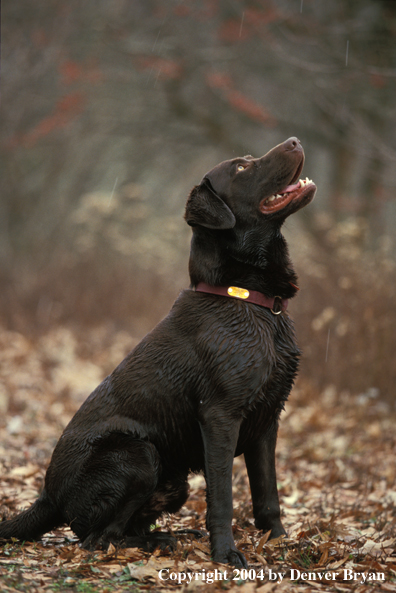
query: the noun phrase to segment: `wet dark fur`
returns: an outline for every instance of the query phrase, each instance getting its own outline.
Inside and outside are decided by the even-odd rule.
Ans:
[[[245,557],[235,547],[232,534],[232,465],[234,456],[244,454],[250,481],[256,526],[276,537],[285,532],[281,523],[275,472],[275,447],[279,414],[290,391],[297,370],[299,353],[295,342],[292,322],[286,312],[276,316],[268,309],[235,299],[200,293],[189,289],[182,292],[167,316],[92,393],[69,423],[56,446],[46,475],[43,493],[30,509],[0,524],[0,538],[34,539],[57,526],[68,524],[88,549],[115,544],[141,546],[149,550],[174,543],[172,537],[164,533],[150,533],[150,527],[163,512],[176,512],[188,498],[188,473],[203,471],[207,485],[207,522],[214,560],[246,567]],[[192,289],[200,280],[215,285],[235,285],[262,292],[269,296],[294,297],[297,281],[280,228],[286,216],[307,203],[291,204],[280,212],[265,216],[259,209],[260,200],[282,190],[301,173],[304,152],[296,139],[289,139],[259,159],[248,157],[224,162],[210,171],[192,191],[186,205],[186,220],[193,228],[190,264]],[[246,164],[246,169],[238,173],[237,163]]]

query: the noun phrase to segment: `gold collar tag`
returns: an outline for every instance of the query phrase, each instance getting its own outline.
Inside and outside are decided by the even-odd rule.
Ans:
[[[241,288],[233,286],[230,286],[227,290],[227,291],[230,296],[242,299],[247,299],[249,296],[249,291],[246,289]]]

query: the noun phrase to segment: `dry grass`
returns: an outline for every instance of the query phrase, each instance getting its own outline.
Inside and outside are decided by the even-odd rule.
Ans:
[[[78,225],[74,220],[70,227],[71,244],[68,250],[57,249],[43,261],[42,254],[34,255],[1,274],[0,321],[3,328],[20,330],[25,335],[39,335],[58,325],[70,327],[83,335],[86,328],[107,326],[110,331],[123,329],[140,338],[166,314],[180,289],[188,286],[187,264],[189,235],[180,217],[138,218],[136,213],[144,206],[137,200],[129,200],[125,210],[99,208],[92,196],[88,196],[78,211]],[[289,306],[296,323],[298,340],[303,350],[300,375],[318,391],[332,384],[338,393],[363,394],[368,397],[378,398],[395,405],[396,367],[393,360],[396,349],[396,270],[390,238],[382,238],[377,248],[370,251],[363,249],[367,241],[364,221],[355,219],[336,224],[328,217],[323,215],[310,223],[311,233],[303,232],[298,225],[291,228],[290,248],[300,279],[301,291]],[[128,239],[124,216],[129,220],[135,220],[132,235],[135,240]],[[98,219],[94,217],[88,206],[101,214]]]
[[[328,217],[322,215],[314,224],[315,235],[298,234],[293,240],[296,251],[296,262],[300,280],[301,291],[290,307],[296,323],[298,339],[303,349],[301,375],[321,391],[332,384],[340,394],[361,394],[367,397],[379,398],[394,406],[396,402],[396,366],[393,361],[396,350],[396,270],[391,241],[384,236],[380,241],[377,249],[368,251],[363,248],[367,240],[365,236],[366,228],[363,220],[353,219],[336,224]]]

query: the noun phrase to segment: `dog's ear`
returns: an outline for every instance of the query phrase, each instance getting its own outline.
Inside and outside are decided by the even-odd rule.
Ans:
[[[185,212],[185,220],[191,226],[195,226],[199,225],[212,229],[230,229],[234,227],[236,223],[235,217],[230,209],[220,197],[216,194],[205,180],[201,184],[193,188],[187,201]]]

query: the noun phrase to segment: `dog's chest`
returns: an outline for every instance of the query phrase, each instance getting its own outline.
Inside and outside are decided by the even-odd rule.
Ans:
[[[238,302],[233,305],[233,315],[227,315],[226,320],[221,313],[202,333],[200,339],[202,347],[200,353],[205,363],[208,377],[214,377],[226,397],[238,399],[245,414],[261,402],[268,408],[273,408],[286,399],[289,392],[297,369],[299,352],[295,340],[292,322],[286,314],[274,316],[268,310]]]
[[[257,375],[258,389],[252,389],[247,402],[246,413],[252,410],[254,415],[263,408],[264,413],[281,410],[290,391],[298,368],[299,352],[294,336],[293,325],[288,315],[283,315],[278,318],[262,323],[258,322],[255,329],[260,335],[260,351],[261,355],[256,372],[252,367],[252,376]]]

